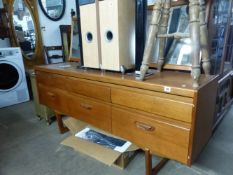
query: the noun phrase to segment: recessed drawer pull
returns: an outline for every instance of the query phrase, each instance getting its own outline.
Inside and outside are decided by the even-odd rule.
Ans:
[[[92,106],[87,104],[82,103],[79,105],[83,108],[90,110],[92,109]]]
[[[152,126],[150,126],[146,124],[139,122],[136,121],[135,123],[136,127],[142,130],[146,131],[150,131],[150,132],[155,130],[156,129]]]
[[[48,96],[49,96],[53,98],[55,98],[55,94],[51,92],[47,92]]]

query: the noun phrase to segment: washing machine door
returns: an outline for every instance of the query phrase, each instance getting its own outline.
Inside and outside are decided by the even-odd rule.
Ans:
[[[7,61],[0,61],[0,92],[6,91],[10,91],[18,87],[22,80],[22,75],[23,75],[21,70],[15,63]]]

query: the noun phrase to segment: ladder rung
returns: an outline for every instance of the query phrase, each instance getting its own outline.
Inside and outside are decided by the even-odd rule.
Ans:
[[[175,32],[177,33],[165,34],[158,34],[158,37],[161,38],[173,38],[177,39],[186,38],[190,38],[190,34],[189,33],[185,33]]]

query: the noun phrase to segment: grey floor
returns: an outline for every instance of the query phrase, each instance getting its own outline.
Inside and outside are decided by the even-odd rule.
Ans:
[[[125,170],[120,170],[116,168],[107,166],[85,155],[78,153],[67,147],[60,145],[60,142],[70,134],[59,135],[55,121],[50,127],[43,120],[39,121],[35,115],[32,101],[22,104],[0,109],[0,175],[144,175],[144,155],[140,152]],[[175,161],[169,161],[159,174],[160,175],[233,175],[233,114],[233,107],[232,107],[215,133],[207,146],[195,164],[190,168]],[[154,161],[156,161],[156,157],[154,157]]]

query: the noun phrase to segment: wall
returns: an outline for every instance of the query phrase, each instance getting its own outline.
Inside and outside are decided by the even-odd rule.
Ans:
[[[70,25],[71,23],[71,17],[70,13],[71,9],[74,9],[76,12],[76,5],[75,0],[66,0],[66,6],[65,13],[62,19],[58,21],[53,21],[47,18],[42,11],[38,3],[39,22],[40,22],[42,37],[44,47],[45,46],[61,45],[61,39],[60,34],[59,25]]]
[[[64,15],[62,19],[58,21],[55,21],[55,22],[48,19],[43,13],[38,3],[39,15],[39,17],[40,25],[42,29],[42,36],[43,44],[46,46],[57,45],[61,45],[61,40],[59,28],[59,25],[64,25],[68,24],[69,25],[71,24],[71,20],[70,13],[71,9],[74,9],[76,12],[76,5],[75,0],[66,0],[66,10]],[[157,0],[148,0],[148,4],[150,5],[155,3],[154,2]]]
[[[3,8],[3,4],[2,0],[0,0],[0,8]]]
[[[157,0],[147,0],[148,5],[153,5],[156,1]]]

